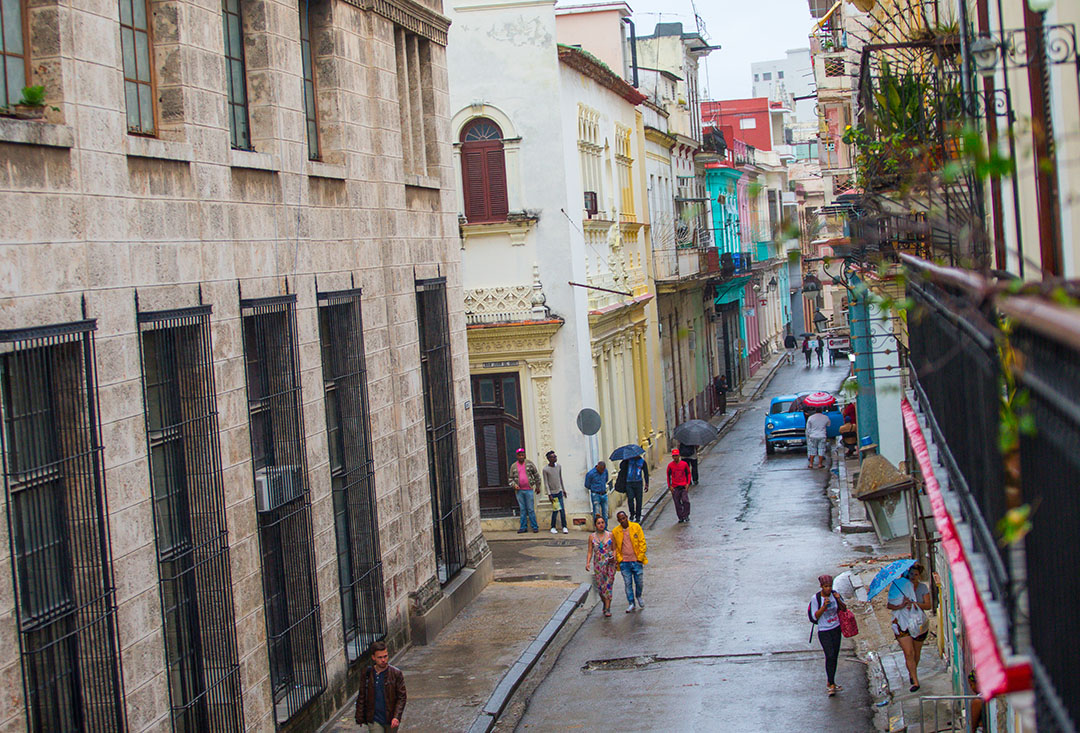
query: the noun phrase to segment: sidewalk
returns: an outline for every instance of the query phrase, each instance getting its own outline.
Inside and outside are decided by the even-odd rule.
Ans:
[[[776,373],[785,361],[788,354],[784,351],[770,356],[762,363],[753,375],[741,384],[738,391],[730,395],[733,399],[728,402],[728,408],[743,406],[758,399],[768,387]]]
[[[919,699],[925,696],[953,695],[951,675],[938,652],[939,620],[936,613],[929,611],[930,633],[923,647],[919,668],[920,690],[909,692],[910,684],[903,654],[891,631],[891,611],[886,607],[887,593],[883,591],[870,602],[866,601],[867,589],[876,573],[889,562],[900,557],[911,557],[908,537],[898,538],[884,544],[880,543],[867,517],[864,503],[853,497],[851,490],[858,476],[859,460],[842,458],[838,449],[832,456],[836,471],[831,472],[828,491],[836,510],[836,528],[846,535],[857,551],[866,553],[867,557],[850,565],[857,596],[850,604],[858,619],[860,634],[855,638],[858,656],[869,664],[871,695],[876,702],[875,723],[877,731],[892,733],[908,730],[934,730],[932,719],[925,721],[931,727],[926,729],[920,715]]]

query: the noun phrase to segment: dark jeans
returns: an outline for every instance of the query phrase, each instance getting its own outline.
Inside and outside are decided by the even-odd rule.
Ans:
[[[565,509],[565,493],[556,496],[560,504],[560,509],[552,511],[551,524],[551,528],[555,530],[557,523],[556,519],[561,515],[561,519],[563,528],[567,528]]]
[[[627,481],[625,486],[626,490],[629,517],[631,521],[640,522],[643,496],[643,481]]]
[[[823,366],[823,351],[821,350],[816,350],[817,360],[817,362],[818,366]]]
[[[718,410],[721,414],[726,413],[727,405],[727,396],[726,391],[721,389],[716,391],[716,395]]]
[[[695,457],[688,457],[684,459],[689,464],[691,469],[691,473],[692,483],[696,485],[699,479],[698,468],[698,459]]]
[[[677,514],[679,520],[684,520],[689,517],[690,509],[690,502],[688,498],[688,487],[684,486],[678,486],[672,488],[673,499]]]
[[[807,367],[811,366],[811,357],[812,351],[808,350],[803,352],[805,357],[806,365]]]
[[[825,666],[829,685],[835,684],[835,676],[840,648],[842,638],[841,629],[838,627],[832,630],[824,631],[818,630],[818,637],[825,655]]]

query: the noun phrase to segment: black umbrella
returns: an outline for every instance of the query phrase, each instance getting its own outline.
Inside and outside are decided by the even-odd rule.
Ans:
[[[695,419],[686,422],[676,427],[673,433],[673,438],[678,442],[687,445],[699,446],[708,444],[714,440],[718,434],[717,430],[709,423],[703,420]]]
[[[608,459],[612,461],[620,461],[630,459],[644,454],[645,452],[638,444],[628,444],[615,449]]]

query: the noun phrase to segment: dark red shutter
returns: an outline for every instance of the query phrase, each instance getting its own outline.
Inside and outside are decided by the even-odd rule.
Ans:
[[[508,202],[505,167],[504,151],[501,143],[495,148],[486,150],[487,193],[489,217],[493,220],[505,220],[508,213]]]
[[[478,149],[467,144],[462,146],[462,164],[465,217],[469,222],[483,221],[488,218],[487,214],[485,188],[485,158],[483,149]]]

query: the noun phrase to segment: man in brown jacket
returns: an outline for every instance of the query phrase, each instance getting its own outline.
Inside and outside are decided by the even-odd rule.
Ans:
[[[381,641],[372,643],[371,651],[374,664],[364,669],[361,675],[361,682],[356,705],[355,719],[358,724],[367,726],[369,733],[389,733],[398,729],[406,703],[406,687],[402,672],[395,667],[389,665],[389,656],[386,643]]]

